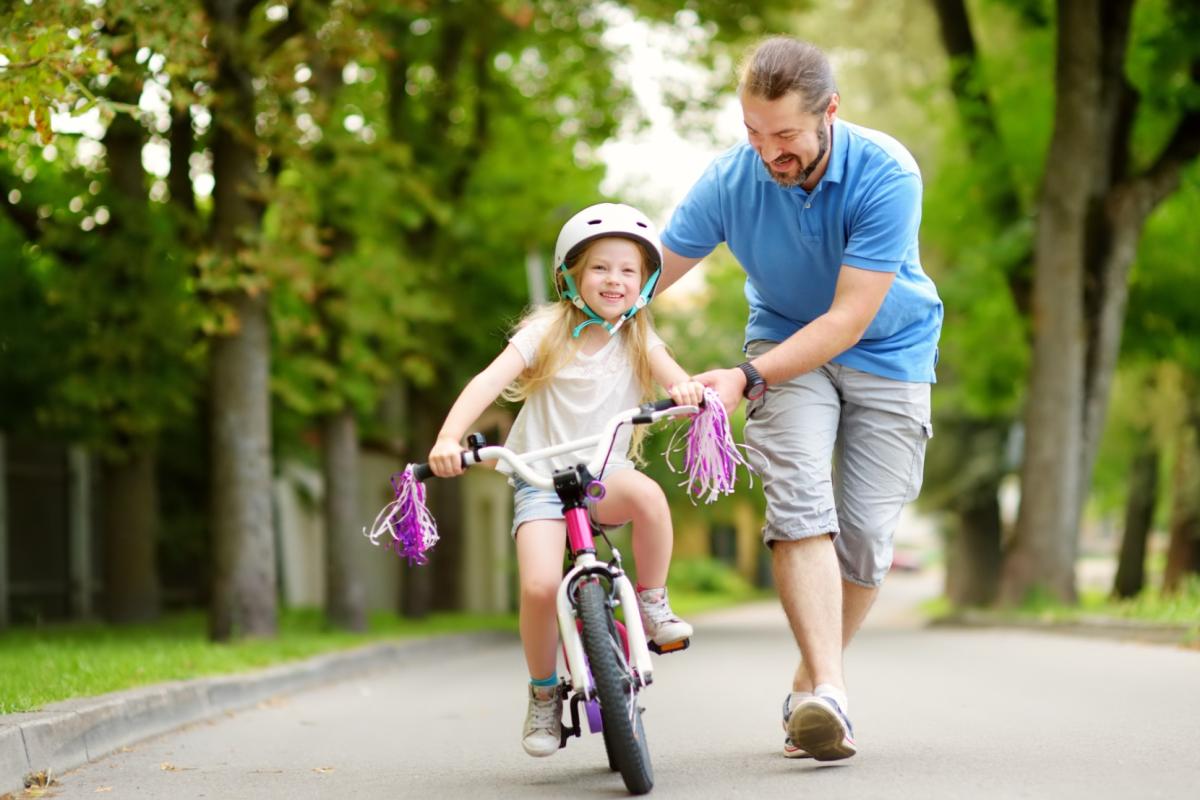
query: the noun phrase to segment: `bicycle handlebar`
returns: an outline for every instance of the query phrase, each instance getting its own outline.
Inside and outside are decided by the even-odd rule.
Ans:
[[[609,444],[621,424],[649,424],[664,418],[698,413],[700,408],[693,405],[677,405],[669,397],[615,414],[606,423],[602,433],[524,454],[517,454],[507,448],[499,446],[489,446],[474,450],[464,450],[460,455],[463,468],[486,461],[497,460],[508,463],[524,481],[533,486],[544,489],[553,489],[553,478],[532,469],[526,462],[572,452],[592,444],[597,445],[587,466],[590,473],[598,473],[607,455]],[[436,477],[426,462],[413,465],[413,473],[416,481],[423,481],[430,477]]]

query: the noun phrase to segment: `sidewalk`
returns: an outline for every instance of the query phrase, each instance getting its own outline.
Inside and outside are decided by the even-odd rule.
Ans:
[[[385,668],[400,660],[436,658],[453,655],[492,643],[512,640],[513,633],[483,632],[370,645],[353,650],[322,655],[249,673],[160,684],[132,690],[50,704],[41,711],[0,716],[0,794],[23,790],[25,777],[45,770],[54,776],[103,757],[135,742],[222,714],[251,707],[275,696],[334,682],[365,672]]]

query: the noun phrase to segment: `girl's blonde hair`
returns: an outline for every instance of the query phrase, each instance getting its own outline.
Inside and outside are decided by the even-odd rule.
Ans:
[[[545,387],[554,376],[576,356],[582,339],[572,337],[573,329],[590,318],[566,298],[531,309],[514,327],[517,331],[531,324],[545,324],[547,332],[540,341],[533,361],[501,395],[505,400],[520,402]],[[649,308],[644,307],[625,323],[617,333],[624,343],[635,374],[642,402],[653,399],[657,392],[650,365],[649,346],[653,323]],[[622,237],[603,237],[589,242],[568,265],[567,271],[578,286],[592,248],[605,238]],[[630,454],[635,463],[640,463],[645,426],[635,426]],[[650,262],[644,249],[639,243],[638,248],[642,261],[642,287],[650,275]]]

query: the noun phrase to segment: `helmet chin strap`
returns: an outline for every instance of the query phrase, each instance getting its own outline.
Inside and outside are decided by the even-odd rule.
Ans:
[[[572,338],[578,338],[584,328],[594,324],[603,327],[611,336],[615,335],[626,322],[649,303],[661,273],[661,269],[656,270],[647,281],[633,305],[614,323],[609,323],[594,312],[581,297],[571,277],[566,270],[566,264],[559,266],[566,288],[562,297],[568,300],[589,317],[573,329]]]

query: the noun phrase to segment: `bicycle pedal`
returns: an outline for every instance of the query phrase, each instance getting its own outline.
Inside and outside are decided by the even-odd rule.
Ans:
[[[661,655],[678,652],[687,649],[690,645],[690,637],[660,646],[652,640],[648,640],[648,647],[651,651]]]

